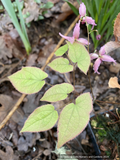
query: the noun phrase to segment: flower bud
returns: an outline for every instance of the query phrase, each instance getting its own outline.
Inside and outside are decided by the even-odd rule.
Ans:
[[[80,16],[84,17],[86,13],[86,5],[85,7],[84,3],[81,3],[79,8],[79,12]]]

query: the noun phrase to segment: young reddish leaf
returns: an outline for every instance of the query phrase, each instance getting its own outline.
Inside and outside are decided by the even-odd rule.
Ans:
[[[54,54],[57,56],[62,56],[68,49],[68,45],[67,44],[63,46],[58,49]]]
[[[68,95],[67,94],[71,93],[74,89],[74,88],[71,84],[65,83],[61,83],[63,84],[58,84],[52,87],[48,90],[46,92],[42,98],[41,101],[55,102],[66,99]]]
[[[45,105],[38,108],[34,110],[34,112],[29,116],[24,125],[21,131],[22,132],[39,132],[48,130],[54,126],[58,119],[58,114],[56,110],[54,110],[54,106],[50,104],[46,105]]]
[[[27,94],[32,94],[37,92],[44,86],[45,82],[43,79],[45,79],[48,75],[40,69],[35,67],[23,67],[21,70],[8,77],[13,85],[19,92]]]
[[[69,65],[69,61],[65,58],[61,58],[63,57],[59,58],[58,58],[52,61],[48,66],[50,66],[52,69],[61,73],[64,73],[69,72],[73,70],[73,66],[71,65]]]
[[[71,140],[81,133],[85,128],[87,125],[89,121],[89,115],[92,110],[92,99],[90,95],[90,93],[85,93],[76,98],[76,104],[72,103],[68,104],[70,105],[65,106],[60,115],[60,118],[58,124],[58,142],[57,147],[59,148],[64,144],[70,140]]]
[[[86,74],[89,68],[90,62],[90,56],[88,52],[85,47],[81,44],[77,42],[74,42],[72,45],[71,43],[67,41],[68,46],[69,50],[68,52],[69,58],[70,58],[72,62],[76,63],[77,61],[77,64],[78,68]]]

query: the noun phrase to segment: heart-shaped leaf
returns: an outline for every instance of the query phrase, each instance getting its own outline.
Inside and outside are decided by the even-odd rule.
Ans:
[[[67,44],[63,46],[58,49],[54,54],[57,56],[62,56],[68,49],[68,45]]]
[[[58,84],[52,87],[48,90],[46,92],[42,98],[41,97],[41,101],[55,102],[66,99],[68,95],[67,94],[71,93],[74,89],[74,88],[71,84],[65,83],[61,83],[63,84]]]
[[[58,142],[57,147],[59,148],[64,144],[70,140],[71,140],[81,133],[85,128],[87,125],[89,121],[89,115],[92,110],[92,99],[90,95],[90,93],[85,93],[81,95],[75,100],[77,104],[71,103],[69,105],[65,106],[60,115],[60,118],[58,124]]]
[[[19,92],[27,94],[32,94],[37,92],[44,86],[45,82],[43,79],[45,79],[48,75],[40,69],[35,67],[23,67],[21,70],[8,77],[13,85]]]
[[[48,66],[50,66],[52,69],[61,73],[64,73],[69,72],[73,70],[73,66],[71,65],[69,65],[69,61],[65,58],[61,58],[63,57],[59,58],[58,58],[52,61]]]
[[[78,68],[86,74],[89,68],[90,62],[90,56],[88,52],[85,47],[81,44],[77,42],[74,42],[72,45],[71,43],[67,41],[68,46],[69,50],[68,52],[69,58],[70,58],[72,62],[77,63]]]
[[[58,119],[58,114],[56,110],[54,110],[54,106],[50,104],[46,105],[45,105],[38,108],[34,110],[34,112],[29,116],[24,125],[21,131],[22,132],[39,132],[48,130],[54,126]]]

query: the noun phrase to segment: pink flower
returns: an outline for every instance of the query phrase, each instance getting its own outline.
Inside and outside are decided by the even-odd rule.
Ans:
[[[96,38],[98,40],[102,39],[101,38],[101,35],[97,35]]]
[[[94,64],[93,68],[95,73],[101,74],[98,72],[98,69],[100,65],[102,62],[103,61],[109,62],[113,62],[116,63],[116,61],[110,56],[105,54],[105,46],[106,45],[102,46],[99,52],[99,55],[95,53],[92,53],[90,54],[91,60],[98,58],[97,59]]]
[[[85,7],[84,3],[81,3],[79,8],[79,12],[80,16],[84,17],[86,13],[86,5]]]
[[[96,23],[95,25],[95,20],[90,17],[86,16],[87,17],[83,17],[83,22],[87,22],[85,23],[93,25],[91,30],[93,30],[94,26],[98,25]]]
[[[72,44],[76,41],[82,43],[84,45],[89,45],[89,44],[87,40],[83,38],[79,38],[80,32],[80,20],[77,24],[76,22],[76,25],[73,31],[73,37],[65,36],[60,33],[59,34],[60,36],[67,40]]]

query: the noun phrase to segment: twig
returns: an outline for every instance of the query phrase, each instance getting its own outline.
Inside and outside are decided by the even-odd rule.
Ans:
[[[0,131],[2,129],[11,117],[13,114],[17,109],[23,100],[25,98],[26,94],[22,94],[22,95],[17,102],[13,108],[2,122],[0,125]]]
[[[120,103],[114,102],[104,101],[96,100],[94,101],[102,103],[115,104],[120,104]]]
[[[65,79],[66,77],[67,82],[71,84],[71,83],[66,74],[67,73],[64,73]]]
[[[0,125],[0,131],[2,129],[11,117],[13,114],[17,109],[22,102],[26,95],[27,94],[22,94],[22,95],[17,102],[13,108],[5,118]],[[50,61],[54,55],[55,51],[59,48],[64,41],[64,37],[63,39],[62,37],[58,44],[54,50],[50,55],[46,61],[45,65],[40,69],[43,70],[44,70],[47,65]],[[76,18],[70,26],[65,34],[66,37],[68,34],[72,29],[76,23],[79,19],[79,16],[76,17]]]

